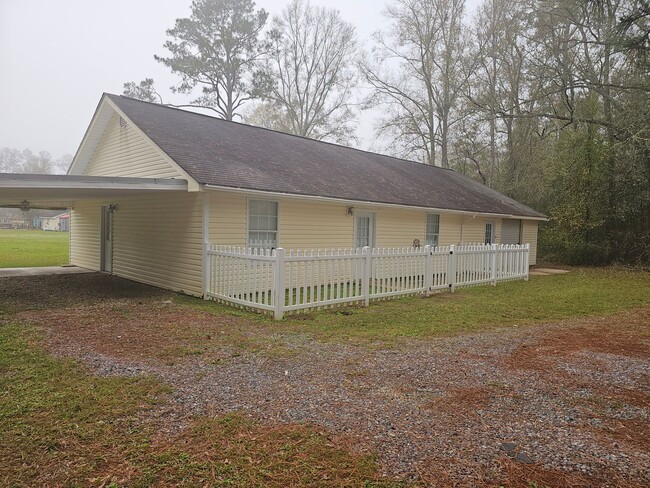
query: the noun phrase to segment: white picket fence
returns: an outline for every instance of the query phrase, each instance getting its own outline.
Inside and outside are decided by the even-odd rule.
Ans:
[[[286,312],[325,307],[356,302],[367,306],[370,300],[389,298],[412,294],[425,294],[435,290],[448,289],[453,292],[457,287],[492,283],[507,280],[528,279],[529,259],[529,245],[478,245],[412,248],[371,248],[311,250],[258,249],[208,244],[206,250],[207,255],[206,290],[205,297],[274,313],[275,319],[281,319]]]

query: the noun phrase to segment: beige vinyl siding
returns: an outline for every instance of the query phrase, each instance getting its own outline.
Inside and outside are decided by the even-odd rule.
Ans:
[[[113,217],[113,273],[122,277],[164,288],[196,295],[202,295],[202,195],[198,193],[180,193],[148,194],[140,196],[121,199],[116,202],[118,206]]]
[[[225,245],[242,246],[246,246],[247,218],[247,201],[246,196],[234,193],[213,191],[208,191],[209,199],[209,222],[210,242],[214,244]]]
[[[462,235],[461,240],[463,244],[471,244],[484,243],[485,237],[485,226],[486,218],[476,217],[465,217],[461,220],[462,230]]]
[[[279,210],[279,245],[287,249],[308,248],[349,248],[353,246],[354,217],[346,214],[348,206],[339,204],[312,202],[287,199],[280,201]]]
[[[441,212],[440,223],[440,230],[439,245],[441,246],[458,245],[461,240],[461,222],[465,217],[462,215],[445,213]]]
[[[530,244],[530,248],[529,265],[536,265],[537,246],[538,228],[538,221],[522,220],[522,244]]]
[[[421,245],[425,245],[426,217],[426,212],[419,210],[397,209],[386,208],[375,210],[376,218],[376,247],[408,247],[412,246],[415,239],[419,240]]]
[[[276,199],[279,203],[278,210],[279,219],[278,228],[279,246],[287,249],[308,248],[335,248],[352,246],[354,218],[346,215],[347,205],[313,202],[307,202],[291,199]],[[214,244],[244,246],[247,242],[248,198],[264,200],[275,200],[267,197],[250,197],[240,194],[226,192],[210,191],[209,202],[210,240]]]
[[[494,222],[495,226],[495,243],[500,243],[501,227],[501,218],[484,217],[476,215],[476,217],[466,216],[461,218],[462,228],[462,239],[459,239],[459,243],[461,242],[468,245],[473,244],[485,244],[485,233],[486,221]]]
[[[295,199],[278,198],[279,206],[279,246],[288,249],[317,248],[341,248],[354,246],[354,218],[347,215],[347,205],[334,203],[303,201]],[[217,244],[243,246],[247,243],[247,196],[231,192],[210,191],[210,241]],[[376,221],[376,245],[382,247],[402,247],[411,246],[417,237],[423,245],[426,231],[426,211],[418,209],[370,208],[355,207],[355,211],[374,212]],[[440,212],[440,245],[444,246],[461,244],[461,223],[463,227],[463,242],[468,243],[484,243],[485,223],[489,220],[495,223],[495,242],[500,242],[502,223],[500,218],[473,217],[464,215]],[[537,222],[523,220],[522,225],[522,243],[531,243],[531,259],[535,259]],[[252,197],[260,200],[266,197]]]
[[[70,240],[70,263],[82,267],[95,270],[100,270],[101,206],[105,203],[98,201],[82,201],[74,203],[71,213]]]
[[[116,113],[111,119],[102,136],[89,162],[84,171],[84,175],[106,176],[165,178],[183,178],[178,169],[168,162],[158,150],[153,147],[152,143],[139,133],[129,121],[124,128],[120,126],[120,116]]]

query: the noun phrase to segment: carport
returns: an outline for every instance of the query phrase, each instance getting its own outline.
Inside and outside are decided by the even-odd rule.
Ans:
[[[94,199],[107,199],[137,195],[148,192],[188,191],[187,181],[178,179],[135,178],[99,176],[13,174],[0,174],[0,207],[20,208],[63,209],[72,208],[75,201]]]
[[[179,179],[137,178],[104,176],[54,175],[26,174],[0,174],[0,207],[28,209],[73,209],[77,203],[91,200],[116,201],[121,198],[146,194],[164,194],[170,192],[188,192],[187,181]],[[111,271],[112,213],[114,206],[108,202],[102,209],[101,224],[101,270]]]

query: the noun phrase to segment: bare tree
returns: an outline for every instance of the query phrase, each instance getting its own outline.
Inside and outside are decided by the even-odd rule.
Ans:
[[[174,27],[166,32],[170,38],[165,44],[165,48],[172,53],[170,57],[155,56],[156,60],[164,64],[181,76],[182,82],[171,90],[183,93],[191,93],[198,85],[201,89],[203,94],[187,105],[176,105],[207,108],[213,110],[221,117],[227,120],[233,120],[241,106],[250,98],[250,84],[253,71],[258,60],[265,52],[264,46],[260,43],[259,37],[268,17],[267,12],[262,9],[256,11],[254,0],[193,0],[191,8],[192,12],[189,18],[177,19]]]
[[[283,11],[281,15],[273,19],[273,27],[269,34],[269,39],[273,46],[264,68],[258,73],[256,95],[271,103],[281,118],[287,122],[289,131],[298,135],[319,140],[327,139],[346,143],[353,137],[355,114],[352,108],[351,100],[356,78],[354,67],[354,59],[356,51],[356,34],[353,26],[343,20],[337,10],[313,6],[306,0],[293,0]]]
[[[381,32],[374,34],[375,46],[372,59],[363,58],[360,63],[361,69],[373,92],[366,102],[370,106],[384,106],[387,110],[378,127],[378,132],[383,135],[391,135],[394,152],[407,157],[415,157],[428,164],[449,167],[449,149],[452,127],[459,121],[457,107],[459,99],[467,89],[467,80],[471,67],[466,55],[467,45],[463,22],[464,10],[464,0],[394,0],[386,9],[385,14],[392,22],[392,28],[388,35]],[[440,148],[440,160],[436,158]]]

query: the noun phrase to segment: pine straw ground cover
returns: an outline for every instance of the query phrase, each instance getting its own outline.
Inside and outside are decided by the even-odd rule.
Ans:
[[[649,483],[650,459],[648,440],[650,333],[648,329],[650,282],[646,273],[615,270],[574,270],[570,275],[537,278],[525,283],[471,289],[452,295],[384,302],[365,310],[356,308],[291,317],[279,324],[263,317],[100,275],[76,275],[0,283],[1,355],[0,458],[10,460],[0,467],[0,484],[16,485],[147,486],[153,485],[322,486],[424,485],[429,486],[637,486]],[[56,360],[38,348],[44,343]],[[62,358],[81,359],[86,367]]]

